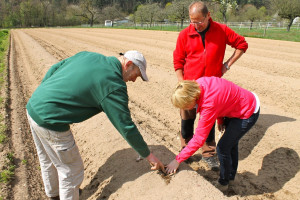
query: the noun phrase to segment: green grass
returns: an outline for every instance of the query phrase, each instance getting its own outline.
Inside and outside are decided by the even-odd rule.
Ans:
[[[0,144],[4,143],[5,141],[6,143],[7,137],[5,134],[1,133],[0,134]]]
[[[14,163],[14,156],[12,152],[6,154],[6,163],[4,167],[3,165],[3,169],[0,173],[0,182],[7,183],[14,177],[14,173],[16,166],[12,163]]]
[[[9,31],[7,30],[0,30],[0,90],[4,91],[3,90],[3,88],[2,88],[5,82],[6,72],[6,63],[5,61],[7,52],[9,45]],[[1,114],[0,116],[0,143],[1,143],[5,142],[7,138],[6,135],[6,127],[5,125],[4,118]],[[3,108],[4,106],[5,101],[4,97],[0,96],[0,108]]]
[[[0,30],[0,90],[4,91],[3,90],[3,86],[5,82],[6,72],[6,60],[7,52],[9,45],[9,31],[7,30]],[[8,183],[14,176],[14,172],[16,167],[14,164],[14,157],[13,153],[7,153],[5,158],[5,162],[1,168],[0,175],[0,182],[3,183]],[[8,138],[6,134],[6,128],[4,119],[3,115],[0,115],[0,143],[2,144],[8,140]],[[5,100],[3,96],[0,96],[0,108],[4,109],[4,106]],[[0,200],[4,198],[0,197]]]
[[[243,28],[244,29],[232,29],[235,31],[239,34],[244,36],[247,37],[261,38],[279,40],[284,40],[289,41],[300,42],[300,28],[299,30],[295,29],[297,28],[291,29],[288,33],[286,29],[277,29],[273,28],[271,29],[267,29],[265,33],[264,31],[266,30],[262,29],[253,29],[251,30]]]
[[[14,175],[14,172],[8,169],[4,170],[2,170],[0,174],[0,182],[7,183],[11,180]]]
[[[23,165],[25,165],[29,162],[25,159],[23,159],[22,162]]]
[[[295,27],[291,27],[291,30],[288,32],[285,27],[283,30],[282,28],[268,28],[264,34],[265,29],[257,29],[257,28],[250,30],[247,28],[240,28],[242,29],[236,28],[231,28],[239,34],[245,37],[263,38],[265,39],[284,40],[289,41],[300,42],[300,28]],[[145,25],[146,26],[140,27],[141,26],[136,27],[132,26],[120,26],[110,27],[108,28],[116,29],[128,29],[147,30],[168,31],[178,31],[176,32],[183,30],[178,26],[154,26],[150,27]],[[96,28],[106,28],[108,27],[99,26],[101,27],[93,27]],[[184,28],[187,26],[183,27]]]

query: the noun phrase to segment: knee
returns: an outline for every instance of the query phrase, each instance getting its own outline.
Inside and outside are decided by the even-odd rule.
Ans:
[[[216,149],[217,149],[218,156],[219,155],[225,155],[230,154],[230,148],[229,148],[225,145],[219,142]]]

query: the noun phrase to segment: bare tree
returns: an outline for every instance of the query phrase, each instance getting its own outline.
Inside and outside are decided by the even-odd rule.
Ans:
[[[87,20],[90,25],[90,27],[93,27],[94,23],[98,16],[97,16],[99,12],[99,9],[96,7],[95,2],[94,0],[81,0],[80,3],[80,12],[76,14],[76,16],[80,16],[86,20]]]
[[[188,19],[189,19],[189,5],[191,4],[192,0],[175,0],[171,3],[173,4],[168,5],[166,8],[168,14],[168,18],[172,21],[180,21],[181,25],[181,28],[183,28],[183,22]]]

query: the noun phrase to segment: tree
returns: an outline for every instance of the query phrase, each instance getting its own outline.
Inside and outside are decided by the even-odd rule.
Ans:
[[[135,13],[135,18],[136,22],[140,22],[142,27],[143,27],[143,23],[146,22],[146,18],[145,14],[146,10],[144,5],[140,5],[137,7],[137,11]]]
[[[80,25],[81,23],[80,17],[76,16],[75,12],[76,13],[79,13],[80,11],[80,7],[77,5],[73,4],[69,4],[66,8],[66,11],[65,20],[68,26],[69,25]]]
[[[183,22],[188,19],[189,19],[189,5],[190,5],[192,1],[190,0],[175,0],[171,3],[173,4],[168,5],[166,8],[168,15],[168,19],[169,17],[170,21],[180,21],[181,27],[182,29],[183,27]]]
[[[42,5],[42,10],[43,8],[42,12],[43,16],[42,17],[43,21],[43,25],[45,26],[49,25],[48,22],[49,9],[51,6],[51,2],[47,0],[40,0],[40,1]]]
[[[250,4],[248,4],[244,6],[242,12],[243,12],[246,19],[249,20],[250,20],[251,24],[250,27],[250,31],[252,28],[253,22],[258,19],[260,18],[258,17],[260,17],[257,9],[254,5]]]
[[[158,15],[159,15],[161,9],[160,8],[158,4],[159,3],[155,3],[151,4],[148,4],[144,6],[145,15],[145,19],[149,24],[151,28],[153,22],[158,19]]]
[[[42,14],[41,7],[38,1],[39,0],[25,0],[27,1],[22,1],[20,5],[20,14],[21,18],[22,26],[28,27],[37,26],[42,26],[42,19],[39,17],[43,15]]]
[[[80,3],[80,12],[76,14],[76,16],[80,16],[86,20],[87,20],[90,25],[90,27],[93,27],[95,21],[97,17],[98,12],[99,14],[99,10],[95,5],[95,1],[93,0],[81,0]]]
[[[273,0],[273,2],[275,6],[278,11],[278,15],[282,18],[290,20],[289,21],[287,28],[287,31],[290,31],[290,29],[294,20],[296,17],[300,17],[300,0],[284,0],[286,1],[280,0]]]
[[[123,18],[124,16],[121,11],[121,10],[120,6],[115,4],[116,5],[110,6],[105,7],[102,11],[102,15],[103,14],[105,19],[107,20],[111,20],[113,22],[116,20],[117,19]],[[112,27],[113,25],[113,24],[112,22]]]
[[[226,15],[228,10],[231,9],[236,9],[238,4],[236,0],[213,0],[213,2],[215,2],[219,4],[220,4],[220,10],[219,10],[221,13],[223,17],[223,20],[226,25],[227,21],[227,17]]]
[[[264,5],[264,4],[263,0],[248,0],[248,4],[251,4],[257,8],[257,9]]]

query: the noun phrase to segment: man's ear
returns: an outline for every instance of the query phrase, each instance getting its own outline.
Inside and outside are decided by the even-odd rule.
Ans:
[[[210,12],[208,12],[207,17],[210,18],[211,16]]]
[[[129,61],[125,63],[125,68],[126,70],[131,66],[133,62],[129,60],[127,60]]]

